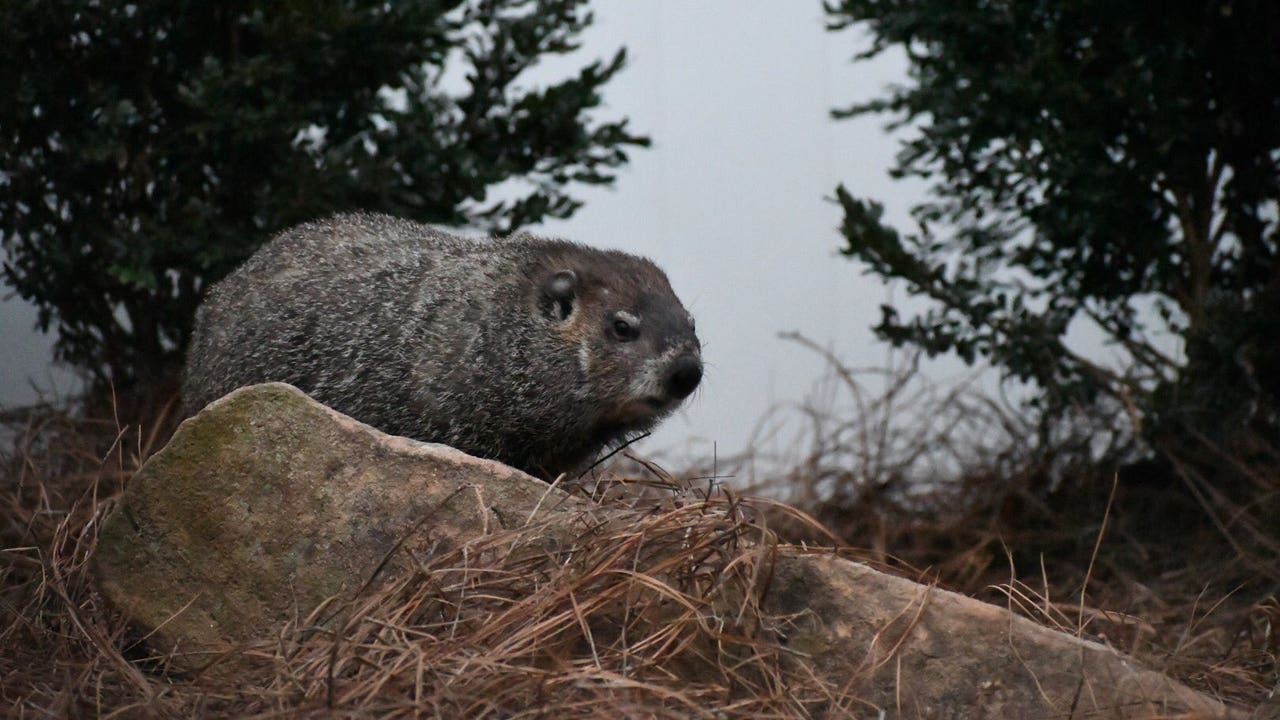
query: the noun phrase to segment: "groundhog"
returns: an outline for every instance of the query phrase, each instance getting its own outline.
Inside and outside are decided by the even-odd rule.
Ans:
[[[675,295],[664,272],[645,258],[522,233],[505,239],[475,240],[455,236],[436,228],[383,215],[347,214],[295,227],[274,237],[238,269],[211,287],[197,313],[183,381],[184,406],[188,416],[236,387],[268,381],[288,382],[331,407],[386,432],[450,446],[505,463],[547,480],[585,468],[603,449],[649,429],[676,408],[700,384],[703,368],[693,320]]]

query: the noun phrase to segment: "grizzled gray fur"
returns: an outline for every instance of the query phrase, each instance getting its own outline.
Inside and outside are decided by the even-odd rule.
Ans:
[[[549,478],[584,467],[605,447],[653,426],[692,393],[702,378],[700,348],[692,319],[673,292],[664,273],[646,258],[523,234],[500,240],[467,240],[424,225],[380,215],[351,214],[302,225],[277,235],[234,273],[212,287],[197,314],[182,390],[188,415],[239,386],[269,381],[289,382],[325,404],[389,433],[445,444]]]

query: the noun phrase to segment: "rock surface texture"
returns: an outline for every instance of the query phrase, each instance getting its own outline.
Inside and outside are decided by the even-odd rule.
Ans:
[[[95,556],[100,587],[109,599],[143,630],[152,631],[151,647],[179,659],[178,667],[199,665],[198,656],[243,641],[271,636],[281,621],[300,619],[329,598],[353,595],[380,571],[389,575],[407,554],[450,548],[456,539],[524,523],[537,508],[544,519],[570,508],[581,513],[586,504],[561,493],[549,498],[549,485],[499,463],[475,458],[447,447],[389,436],[319,404],[290,385],[271,383],[235,391],[181,426],[169,444],[132,479],[118,509],[105,521]]]
[[[515,470],[447,448],[385,435],[319,404],[288,385],[268,384],[238,390],[184,423],[168,446],[145,464],[102,529],[94,561],[103,594],[179,669],[200,667],[203,661],[243,642],[275,637],[282,625],[308,616],[316,607],[402,571],[407,558],[440,551],[481,535],[537,522],[549,547],[571,543],[586,524],[599,522],[615,511],[568,495]],[[1237,717],[1230,709],[1106,647],[1047,629],[998,607],[882,573],[836,557],[781,549],[762,605],[780,622],[776,630],[802,663],[863,699],[855,716],[944,718]]]

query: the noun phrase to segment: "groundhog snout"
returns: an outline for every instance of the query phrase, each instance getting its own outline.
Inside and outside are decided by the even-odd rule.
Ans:
[[[702,377],[702,364],[699,358],[693,354],[684,354],[677,358],[668,369],[663,384],[666,394],[675,399],[682,400],[691,394],[698,386]]]

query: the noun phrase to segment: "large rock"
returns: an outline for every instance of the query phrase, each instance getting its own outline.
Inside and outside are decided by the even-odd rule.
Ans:
[[[455,541],[528,520],[536,508],[541,518],[581,514],[586,505],[519,471],[442,446],[387,435],[317,403],[291,385],[271,383],[234,391],[183,423],[167,446],[151,458],[130,482],[118,508],[104,523],[94,556],[102,592],[138,627],[152,634],[149,643],[185,670],[239,642],[272,636],[280,621],[304,617],[326,599],[349,597],[374,580],[375,571],[390,575],[408,554],[451,548]],[[557,526],[553,523],[547,535],[552,542]]]
[[[388,436],[316,403],[289,385],[271,384],[238,390],[183,424],[168,446],[143,467],[102,529],[95,559],[103,593],[181,670],[245,641],[275,637],[282,623],[305,616],[322,603],[346,596],[402,571],[401,559],[439,551],[495,531],[536,524],[549,547],[572,543],[587,524],[597,524],[618,512],[571,497],[511,468],[439,446]],[[763,605],[776,622],[776,635],[818,674],[854,692],[867,703],[858,713],[881,707],[889,716],[943,718],[1233,716],[1228,709],[1106,647],[1046,629],[998,607],[882,573],[831,555],[782,551]]]

